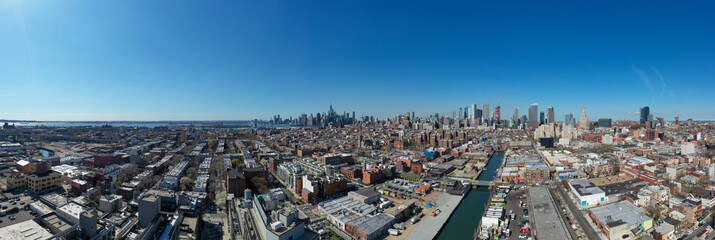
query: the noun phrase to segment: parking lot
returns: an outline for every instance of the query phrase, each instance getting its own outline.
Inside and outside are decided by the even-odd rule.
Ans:
[[[8,213],[4,216],[0,217],[0,228],[28,220],[33,219],[35,216],[33,212],[29,208],[25,208],[29,203],[30,197],[23,197],[18,200],[10,201],[10,200],[2,202],[0,205],[0,210]],[[10,213],[11,208],[12,209],[16,207],[18,209],[18,213]],[[11,219],[12,215],[15,219]]]
[[[526,194],[526,190],[519,189],[517,190],[513,190],[508,193],[506,199],[506,204],[504,205],[505,213],[504,213],[510,220],[509,228],[511,232],[511,236],[507,239],[520,239],[519,236],[531,236],[527,233],[521,233],[520,229],[523,225],[527,223],[531,224],[528,220],[528,218],[524,219],[524,209],[527,209],[528,205],[526,198],[521,198]],[[515,216],[514,221],[509,216],[512,210]]]

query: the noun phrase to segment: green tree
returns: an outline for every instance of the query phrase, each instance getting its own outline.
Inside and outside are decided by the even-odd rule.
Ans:
[[[157,162],[158,162],[159,158],[158,156],[154,156],[153,158],[152,156],[151,163],[153,164]]]
[[[255,192],[259,192],[260,194],[264,194],[268,192],[269,188],[269,185],[267,179],[262,177],[255,177],[250,180],[249,184],[249,188],[253,191]]]
[[[118,175],[116,183],[118,187],[119,186],[123,183],[129,180],[128,179],[128,178],[126,173],[120,173],[122,174]]]

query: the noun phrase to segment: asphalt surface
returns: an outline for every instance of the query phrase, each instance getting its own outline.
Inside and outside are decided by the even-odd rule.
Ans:
[[[5,206],[9,208],[2,210],[7,211],[15,207],[16,207],[20,210],[16,213],[8,213],[4,216],[0,217],[0,228],[15,224],[21,222],[33,219],[36,216],[32,215],[32,210],[24,210],[24,206],[29,203],[25,201],[25,205],[23,205],[18,202],[14,205],[13,205],[8,202],[2,202],[1,206]],[[15,220],[10,220],[10,215],[15,216]]]
[[[519,239],[519,235],[527,235],[524,233],[519,233],[520,228],[519,225],[522,220],[524,212],[522,211],[526,208],[520,206],[520,202],[527,202],[527,198],[521,199],[519,197],[526,194],[526,190],[513,190],[508,193],[506,198],[505,213],[508,217],[510,211],[513,211],[515,215],[515,219],[510,221],[509,228],[511,232],[511,236],[507,239],[515,239],[513,240]],[[529,224],[533,227],[532,223]]]
[[[584,213],[580,211],[576,205],[569,199],[567,193],[564,191],[562,186],[557,185],[555,188],[560,192],[564,198],[569,210],[571,211],[586,235],[587,239],[595,239],[593,240],[601,239],[598,233],[593,229],[588,221],[584,216]]]
[[[696,229],[693,233],[685,237],[684,240],[699,239],[712,239],[712,238],[715,233],[715,232],[712,232],[708,234],[708,238],[698,238],[698,234],[702,232],[709,224],[711,221],[712,214],[710,214],[702,221],[704,224]]]

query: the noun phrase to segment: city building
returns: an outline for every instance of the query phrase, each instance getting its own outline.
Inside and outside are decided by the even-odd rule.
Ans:
[[[532,104],[531,103],[528,114],[528,125],[529,129],[535,129],[537,128],[539,124],[538,115],[538,104],[536,103]]]
[[[632,230],[647,230],[653,227],[653,220],[645,215],[645,211],[628,201],[619,202],[592,208],[588,210],[589,216],[596,224],[596,225],[604,234],[609,239],[622,239],[622,236],[628,235],[632,237],[634,235]]]
[[[648,120],[649,122],[648,117],[650,114],[650,110],[648,106],[643,106],[645,107],[640,108],[640,124],[645,124]]]
[[[587,179],[582,179],[573,179],[569,180],[570,189],[578,201],[580,206],[589,206],[598,204],[604,202],[608,200],[604,191],[600,188],[596,186],[590,181]]]
[[[612,123],[612,122],[611,118],[602,118],[598,120],[598,127],[611,127]]]
[[[579,129],[586,130],[588,130],[590,127],[590,123],[588,118],[586,114],[586,109],[584,106],[582,116],[579,121]]]

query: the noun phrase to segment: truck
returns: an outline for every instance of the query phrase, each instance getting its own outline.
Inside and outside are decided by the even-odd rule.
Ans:
[[[400,234],[399,231],[400,230],[394,229],[388,229],[388,232],[390,235],[397,236]]]
[[[380,204],[380,208],[385,209],[391,206],[392,205],[392,201],[388,201],[384,202]]]
[[[435,217],[441,213],[441,210],[440,209],[436,209],[436,210],[432,212],[432,216]]]
[[[405,223],[395,223],[394,225],[393,223],[393,228],[394,228],[398,230],[405,230],[406,228],[404,224]]]

